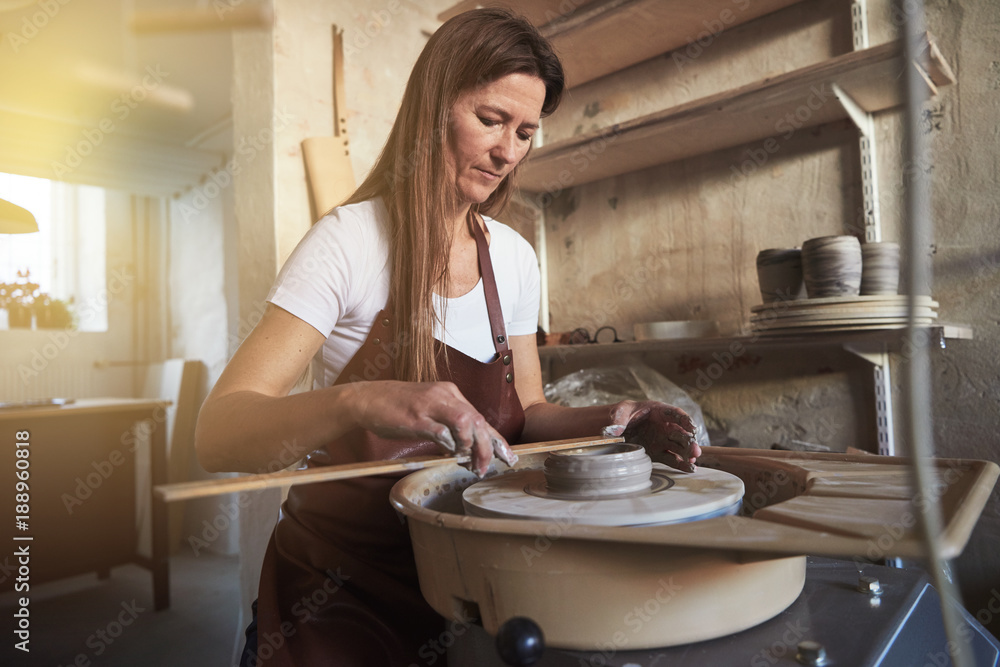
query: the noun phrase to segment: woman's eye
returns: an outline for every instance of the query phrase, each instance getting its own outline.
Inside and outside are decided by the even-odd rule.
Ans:
[[[526,132],[520,132],[519,131],[518,136],[522,141],[530,141],[532,137],[532,135]]]
[[[480,120],[484,126],[488,127],[492,127],[497,126],[498,122],[494,120],[482,117],[479,117]]]

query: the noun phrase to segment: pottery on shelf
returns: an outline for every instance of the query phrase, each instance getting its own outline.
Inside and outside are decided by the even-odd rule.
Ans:
[[[800,299],[805,297],[802,267],[802,250],[797,249],[769,249],[763,250],[757,255],[756,264],[759,286],[763,302],[768,303]]]
[[[896,295],[898,290],[900,261],[900,249],[898,244],[886,242],[875,242],[861,244],[862,260],[862,277],[860,289],[860,295]]]
[[[862,263],[861,244],[855,236],[827,236],[810,239],[803,243],[802,252],[802,261],[803,277],[809,298],[842,297],[859,296],[862,273]]]

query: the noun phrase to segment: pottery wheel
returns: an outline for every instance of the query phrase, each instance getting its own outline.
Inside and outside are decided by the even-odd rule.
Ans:
[[[634,480],[629,479],[631,491],[625,494],[606,494],[602,497],[588,498],[573,497],[562,489],[553,490],[544,469],[517,470],[476,483],[463,492],[463,503],[467,514],[482,517],[542,520],[606,526],[617,526],[678,523],[734,514],[739,511],[744,491],[743,482],[734,475],[716,469],[700,468],[695,473],[683,473],[658,463],[651,464],[645,456],[648,481],[641,490],[635,490]],[[585,463],[574,467],[586,471],[588,459],[580,457]],[[563,453],[558,460],[574,461]],[[550,474],[552,455],[546,465]]]

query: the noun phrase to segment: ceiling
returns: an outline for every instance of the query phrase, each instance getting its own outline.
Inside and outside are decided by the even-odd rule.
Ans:
[[[130,28],[131,17],[152,11],[201,10],[215,14],[215,7],[225,7],[227,0],[45,0],[22,7],[24,0],[0,0],[0,171],[125,189],[144,194],[170,196],[193,186],[204,174],[222,164],[231,150],[232,30],[137,33]],[[244,9],[258,0],[228,0]]]

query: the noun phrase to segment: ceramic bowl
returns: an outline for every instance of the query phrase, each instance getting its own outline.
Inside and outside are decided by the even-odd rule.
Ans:
[[[810,239],[803,243],[802,252],[802,268],[807,293],[810,298],[845,297],[858,296],[860,292],[862,265],[861,244],[855,236],[828,236]]]
[[[801,299],[805,297],[802,267],[802,251],[798,249],[767,249],[758,253],[756,260],[757,275],[763,303]]]
[[[642,323],[633,324],[633,332],[635,341],[650,340],[694,338],[715,337],[718,333],[718,325],[716,321],[702,320],[695,320],[691,321],[669,321]]]

